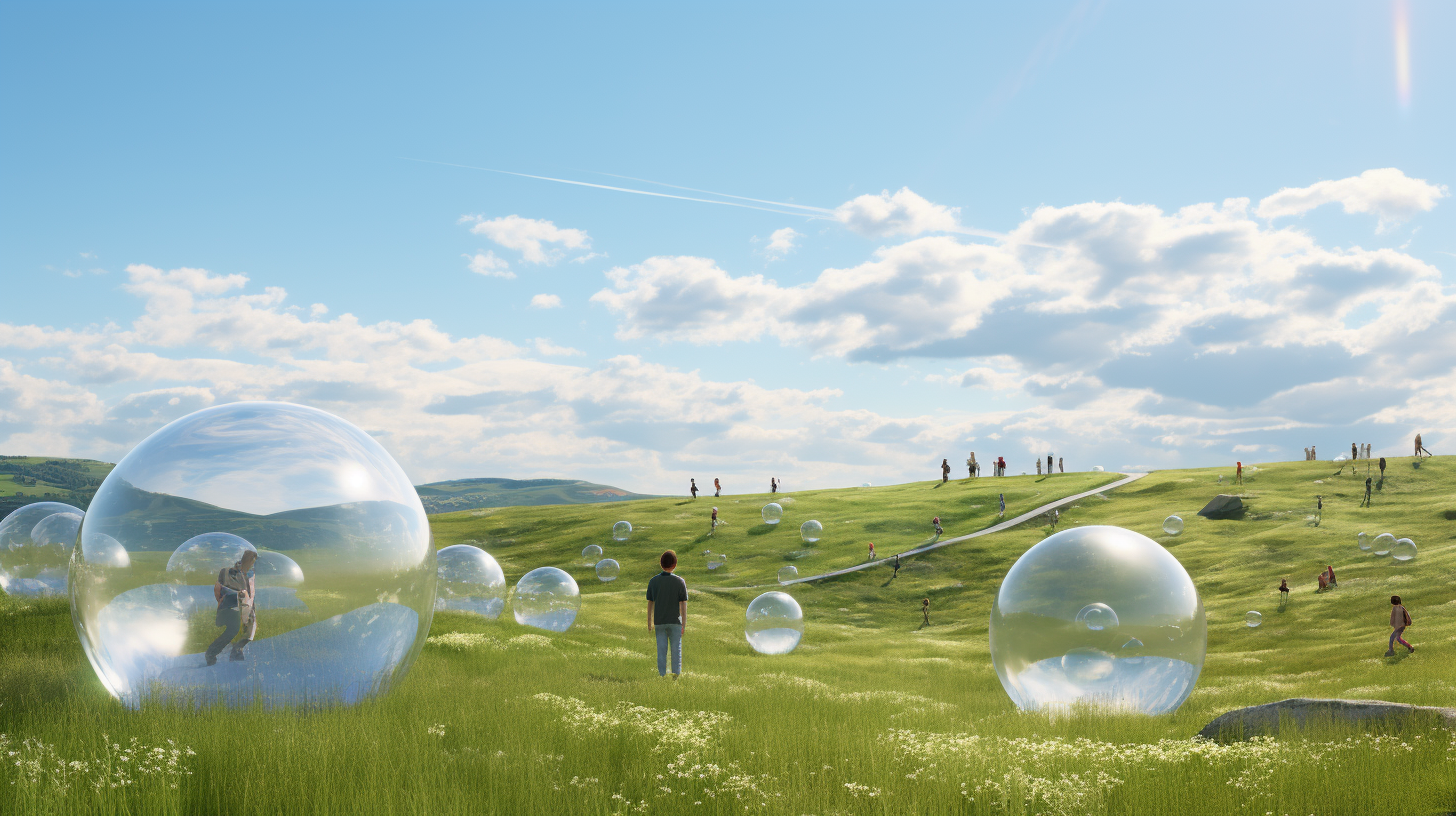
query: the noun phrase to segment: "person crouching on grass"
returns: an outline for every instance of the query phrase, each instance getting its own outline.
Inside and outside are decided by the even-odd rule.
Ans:
[[[674,680],[678,679],[681,673],[682,651],[682,634],[685,626],[686,606],[688,595],[685,580],[674,574],[678,561],[675,551],[667,550],[660,556],[662,572],[650,579],[647,590],[649,630],[655,634],[657,650],[657,666],[660,677],[667,674],[669,647],[671,651],[671,667]]]
[[[245,659],[243,650],[254,638],[256,633],[255,586],[253,567],[257,557],[256,551],[246,550],[234,565],[220,571],[214,587],[214,592],[218,607],[215,620],[216,625],[225,627],[224,632],[212,642],[205,653],[206,665],[211,666],[216,664],[218,656],[242,630],[242,639],[232,645],[230,660],[241,661]]]

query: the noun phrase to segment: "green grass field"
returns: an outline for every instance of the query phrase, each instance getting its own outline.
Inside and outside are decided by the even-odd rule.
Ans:
[[[536,813],[1433,814],[1456,810],[1456,742],[1446,731],[1416,728],[1376,735],[1328,727],[1228,747],[1188,739],[1226,709],[1298,696],[1361,697],[1431,705],[1456,703],[1456,458],[1423,462],[1395,459],[1370,509],[1358,507],[1364,477],[1325,462],[1272,463],[1250,474],[1241,488],[1217,484],[1214,470],[1163,471],[1063,512],[1062,525],[1119,524],[1162,540],[1192,574],[1209,615],[1209,655],[1195,692],[1174,715],[1024,714],[1013,707],[993,673],[987,647],[987,614],[1000,579],[1018,556],[1051,531],[1032,523],[909,559],[894,581],[885,567],[791,589],[807,616],[804,641],[792,655],[769,657],[753,654],[742,636],[743,610],[764,584],[787,562],[806,574],[862,561],[869,540],[883,557],[928,540],[932,515],[941,515],[948,537],[975,531],[994,520],[997,491],[1007,493],[1009,515],[1115,478],[1112,474],[1073,474],[793,493],[782,524],[768,529],[757,518],[766,495],[716,499],[728,525],[707,538],[711,499],[657,499],[611,505],[507,508],[433,517],[437,546],[477,540],[497,557],[512,582],[534,566],[559,565],[575,574],[585,595],[576,627],[559,635],[460,614],[436,614],[430,641],[404,683],[383,699],[348,709],[303,711],[124,711],[104,693],[79,650],[65,601],[0,601],[0,728],[8,813]],[[657,678],[642,592],[658,552],[677,549],[691,590],[682,681]],[[1414,655],[1383,659],[1390,593],[1402,594],[1413,616]],[[1361,530],[1411,536],[1421,553],[1406,565],[1360,552],[1354,539]],[[1240,520],[1210,521],[1195,513],[1213,494],[1237,489],[1250,509]],[[592,542],[622,563],[622,578],[602,585],[578,556]],[[826,536],[814,546],[799,542],[797,524],[811,517],[825,523]],[[1316,595],[1314,575],[1328,563],[1340,575],[1339,589]],[[611,542],[609,525],[623,517],[637,528],[630,543]],[[1180,513],[1188,528],[1176,539],[1161,535],[1161,520]],[[705,548],[730,555],[724,569],[705,569]],[[1294,591],[1281,611],[1275,589],[1284,576]],[[922,627],[918,603],[932,599],[931,625]],[[1257,630],[1242,625],[1251,608],[1265,615]],[[1326,498],[1316,527],[1314,495]]]

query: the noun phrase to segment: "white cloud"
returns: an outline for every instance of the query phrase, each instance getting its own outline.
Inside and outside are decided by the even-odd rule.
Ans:
[[[1330,202],[1340,204],[1346,213],[1377,214],[1383,228],[1387,223],[1404,221],[1419,213],[1431,210],[1439,200],[1450,193],[1446,186],[1408,177],[1399,168],[1369,169],[1360,175],[1343,179],[1321,181],[1304,188],[1284,188],[1260,201],[1256,212],[1260,217],[1270,219],[1301,214]]]
[[[545,356],[580,356],[584,354],[582,351],[574,348],[558,345],[546,338],[536,338],[533,342],[538,354]]]
[[[551,264],[564,256],[564,250],[575,249],[589,249],[591,245],[590,236],[583,230],[557,227],[552,221],[524,218],[515,214],[488,220],[481,216],[465,216],[460,221],[472,223],[471,233],[482,235],[501,246],[520,252],[525,262],[535,264]]]
[[[906,187],[892,194],[887,190],[877,195],[868,194],[859,196],[839,206],[833,215],[852,230],[863,235],[878,237],[897,235],[916,235],[927,232],[957,231],[959,209],[933,204]]]
[[[771,258],[776,259],[782,257],[796,249],[798,239],[804,236],[791,227],[786,227],[774,231],[771,235],[768,243],[765,248],[765,253]]]
[[[469,260],[468,268],[478,275],[499,277],[507,279],[512,279],[516,277],[515,273],[510,270],[508,262],[500,258],[490,251],[486,251],[472,256],[466,255]]]
[[[544,293],[535,295],[531,298],[530,305],[535,308],[543,309],[560,308],[562,305],[562,299],[556,294],[548,294]]]

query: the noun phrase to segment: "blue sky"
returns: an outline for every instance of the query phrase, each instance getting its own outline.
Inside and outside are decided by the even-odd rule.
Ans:
[[[1143,4],[1089,2],[1006,5],[352,5],[0,5],[0,451],[115,459],[166,421],[211,403],[266,398],[306,402],[342,415],[379,437],[417,481],[478,475],[582,477],[661,493],[719,475],[733,491],[762,489],[771,474],[802,488],[931,477],[941,458],[1006,456],[1016,473],[1051,451],[1073,468],[1169,467],[1297,458],[1312,443],[1328,456],[1358,440],[1401,454],[1417,430],[1435,450],[1456,431],[1453,304],[1456,58],[1445,46],[1456,8],[1436,3]],[[611,191],[448,166],[452,163],[743,204],[622,176],[771,201],[774,212]]]

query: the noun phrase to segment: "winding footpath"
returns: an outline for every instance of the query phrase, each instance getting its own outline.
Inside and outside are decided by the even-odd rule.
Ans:
[[[1051,502],[991,526],[969,534],[943,540],[939,539],[898,554],[902,557],[915,555],[1005,530],[1049,512],[1093,495],[1103,493],[1126,485],[1144,477],[1147,473],[1127,473],[1120,479],[1096,488]],[[893,561],[894,555],[816,575],[800,577],[782,584],[788,586],[840,576],[886,564]],[[702,587],[706,589],[726,590],[755,589],[770,585],[757,585],[742,587]]]

